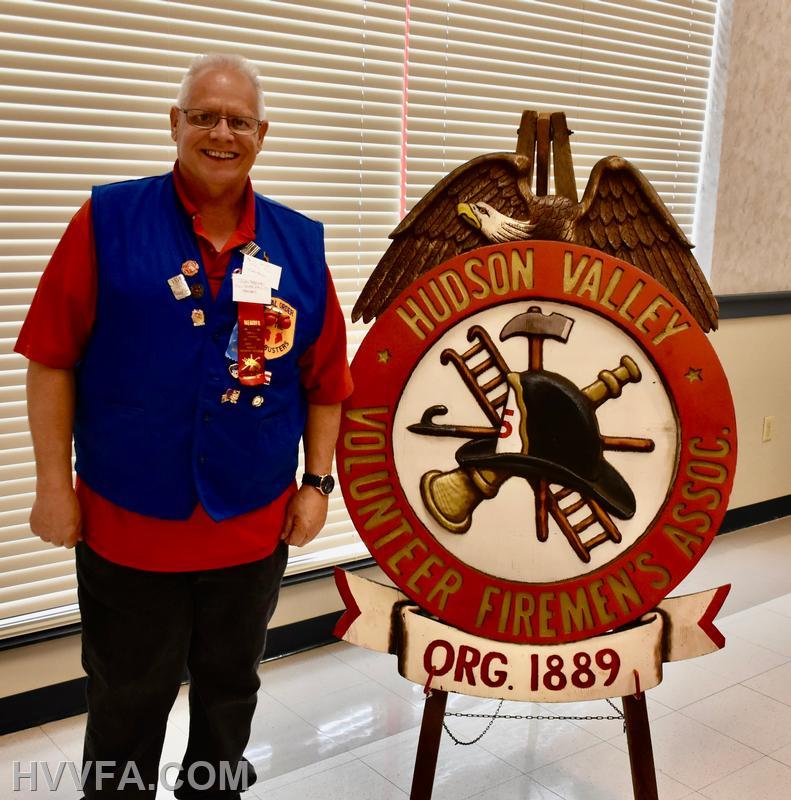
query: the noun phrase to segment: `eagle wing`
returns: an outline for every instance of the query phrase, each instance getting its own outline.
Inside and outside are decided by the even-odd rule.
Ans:
[[[718,328],[718,304],[692,252],[692,246],[650,183],[638,169],[621,157],[611,156],[599,161],[593,168],[580,206],[581,212],[575,224],[574,241],[601,250],[635,265],[653,277],[684,303],[704,331]]]
[[[529,168],[529,160],[514,153],[493,153],[476,157],[455,169],[431,189],[413,208],[390,235],[393,240],[365,285],[352,311],[352,321],[362,318],[366,322],[382,313],[399,293],[430,268],[458,254],[488,243],[486,237],[478,230],[464,222],[457,213],[457,203],[469,201],[485,201],[508,216],[520,212],[527,217],[528,206],[520,187],[520,180]]]

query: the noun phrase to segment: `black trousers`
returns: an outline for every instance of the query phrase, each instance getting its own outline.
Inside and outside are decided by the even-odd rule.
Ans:
[[[267,626],[275,608],[289,548],[282,542],[269,558],[228,568],[191,572],[165,573],[137,570],[107,561],[81,542],[76,549],[79,604],[82,618],[82,663],[87,675],[88,716],[83,757],[85,798],[128,797],[154,799],[168,715],[178,693],[186,665],[189,675],[190,735],[178,777],[182,785],[174,791],[176,798],[236,798],[257,779],[252,765],[243,758],[260,683],[257,670],[264,650]],[[176,783],[174,769],[167,774],[172,787]],[[241,773],[244,779],[233,789],[233,781]]]

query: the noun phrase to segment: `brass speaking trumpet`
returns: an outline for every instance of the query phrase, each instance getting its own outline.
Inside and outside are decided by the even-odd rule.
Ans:
[[[431,515],[446,531],[461,535],[470,529],[473,512],[481,502],[495,497],[503,484],[515,474],[521,474],[521,470],[515,472],[512,463],[507,470],[467,464],[446,472],[431,469],[422,476],[420,486],[422,500]],[[545,446],[539,446],[539,451],[509,455],[510,460],[536,461],[535,470],[546,468],[551,462],[562,465],[566,461],[566,475],[571,463],[575,463],[581,451],[587,449],[590,457],[587,462],[592,466],[602,461],[599,433],[593,410],[608,399],[620,397],[624,384],[640,382],[642,376],[638,366],[629,356],[623,356],[615,369],[599,371],[596,381],[581,390],[569,386],[565,391],[568,396],[571,389],[588,409],[577,422],[572,418],[554,420],[553,407],[530,409],[533,416],[538,415],[542,425],[583,426],[583,430],[579,431],[577,452],[541,452],[547,446],[551,446],[553,439],[546,440]],[[457,453],[457,458],[472,445],[476,447],[489,442],[477,441],[463,445]],[[534,476],[552,481],[552,474]],[[607,497],[601,497],[602,501],[607,505]],[[522,376],[538,374],[527,372]],[[589,483],[583,475],[582,482]],[[583,417],[590,421],[584,424]],[[585,444],[584,439],[593,440]]]
[[[460,467],[444,473],[438,470],[431,470],[422,476],[420,487],[423,501],[432,516],[440,525],[451,533],[462,534],[469,530],[475,508],[485,499],[492,499],[498,492],[500,487],[510,476],[509,472],[484,469]]]

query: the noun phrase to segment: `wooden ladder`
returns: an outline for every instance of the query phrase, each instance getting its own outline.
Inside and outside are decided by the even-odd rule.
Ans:
[[[508,395],[507,382],[508,366],[486,330],[478,325],[472,325],[468,331],[467,337],[470,342],[476,342],[467,350],[461,354],[450,348],[443,350],[439,358],[443,365],[453,363],[462,379],[493,426],[499,430],[501,423],[501,410],[506,403]],[[481,383],[482,376],[494,367],[496,374],[486,381]],[[484,358],[473,365],[469,365],[483,352]]]
[[[621,543],[621,535],[608,513],[595,500],[583,497],[576,490],[566,487],[561,487],[555,491],[545,481],[541,481],[537,491],[542,495],[537,504],[537,508],[544,507],[555,521],[574,551],[583,562],[589,563],[591,559],[590,551],[606,542]],[[537,522],[538,537],[540,541],[545,541],[548,534],[547,517],[544,513],[542,523]],[[589,512],[582,520],[573,524],[569,518],[584,508]],[[597,524],[600,529],[587,538],[583,539],[583,534]],[[577,493],[580,498],[562,506],[560,502]]]

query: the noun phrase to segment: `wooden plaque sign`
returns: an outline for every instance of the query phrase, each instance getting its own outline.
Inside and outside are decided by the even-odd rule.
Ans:
[[[355,395],[346,407],[337,457],[347,507],[369,550],[396,585],[419,606],[452,626],[491,639],[524,643],[574,642],[625,625],[657,605],[691,570],[713,538],[725,513],[735,462],[734,416],[726,381],[713,349],[681,303],[639,269],[593,250],[555,242],[515,242],[474,250],[435,267],[401,294],[368,333],[354,361]]]
[[[355,309],[366,318],[377,315],[352,364],[356,391],[344,407],[337,457],[339,479],[352,521],[395,589],[338,571],[337,582],[348,609],[335,632],[350,642],[396,654],[401,675],[435,689],[508,699],[569,701],[638,694],[662,681],[662,661],[698,656],[722,647],[725,641],[712,622],[730,587],[672,599],[666,597],[698,562],[716,534],[726,510],[735,469],[736,435],[733,405],[725,375],[704,331],[716,326],[716,303],[675,221],[642,175],[621,158],[603,159],[594,169],[582,203],[576,203],[567,146],[555,160],[556,182],[569,196],[537,197],[530,188],[534,152],[549,152],[526,111],[516,154],[493,154],[469,161],[436,186],[402,223]],[[466,236],[460,218],[490,241]],[[567,136],[564,119],[543,128]],[[481,190],[489,202],[471,202]]]
[[[706,337],[680,302],[644,272],[601,252],[562,242],[510,242],[470,251],[432,269],[400,295],[369,331],[353,363],[356,392],[345,408],[337,459],[347,508],[371,553],[403,595],[391,605],[408,600],[443,623],[417,652],[415,628],[424,618],[410,614],[400,629],[409,646],[401,655],[415,666],[407,677],[468,693],[528,699],[576,699],[619,694],[650,686],[661,681],[653,652],[669,653],[667,614],[659,604],[697,563],[718,529],[725,512],[735,466],[735,420],[726,378]],[[699,655],[724,643],[710,621],[725,598],[725,590],[708,594],[709,603],[701,608],[698,596],[679,609],[673,625],[707,635],[684,637],[697,650],[675,656]],[[500,666],[526,659],[530,677],[519,685],[475,677],[472,670],[443,670],[464,646],[479,663]],[[540,651],[484,649],[478,639],[519,644],[554,645],[592,639],[593,648]],[[632,623],[658,607],[663,626],[647,620],[619,639],[597,636]],[[581,678],[573,670],[545,683],[541,675],[560,663],[585,665]],[[365,582],[354,602],[364,613],[375,585]],[[343,573],[339,579],[348,600],[353,593]],[[683,626],[684,612],[695,608],[697,616]],[[354,621],[350,612],[342,623],[347,634]]]

